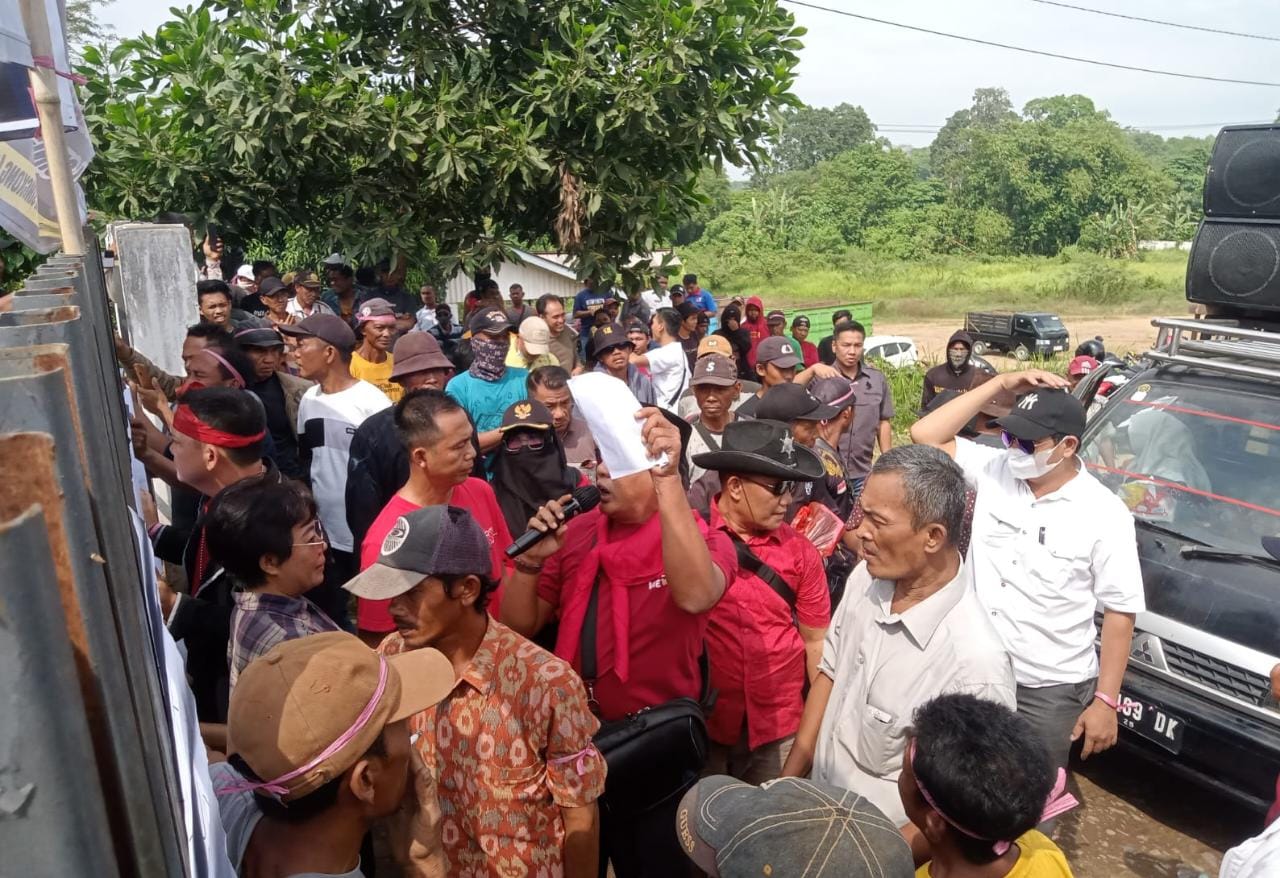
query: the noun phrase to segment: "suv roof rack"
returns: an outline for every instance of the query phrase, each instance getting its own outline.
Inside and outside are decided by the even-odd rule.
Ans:
[[[1159,330],[1155,347],[1144,355],[1153,361],[1258,378],[1280,382],[1280,333],[1243,328],[1233,323],[1204,320],[1157,318],[1151,324]]]

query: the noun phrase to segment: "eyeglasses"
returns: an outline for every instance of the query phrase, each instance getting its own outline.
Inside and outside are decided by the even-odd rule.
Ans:
[[[1030,440],[1022,439],[1014,436],[1006,430],[1001,433],[1002,442],[1005,448],[1017,447],[1025,453],[1032,456],[1035,452],[1035,442]]]
[[[309,534],[312,538],[306,541],[292,544],[293,547],[299,547],[323,545],[327,545],[328,541],[322,523],[317,519],[313,524],[311,534]]]
[[[532,451],[537,451],[542,449],[545,443],[543,435],[523,432],[509,433],[504,436],[504,446],[508,451],[515,452],[525,449]]]
[[[785,496],[794,490],[794,481],[781,481],[775,484],[771,484],[743,477],[743,481],[749,482],[763,488],[775,497]]]

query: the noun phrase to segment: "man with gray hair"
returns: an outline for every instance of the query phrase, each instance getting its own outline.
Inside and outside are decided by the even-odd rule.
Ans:
[[[828,630],[819,672],[809,692],[800,728],[782,775],[805,777],[864,795],[900,827],[908,823],[896,790],[908,731],[916,708],[940,694],[967,692],[1014,708],[1016,688],[1010,659],[977,600],[956,543],[965,511],[965,481],[960,468],[944,453],[928,446],[910,445],[884,452],[873,467],[861,496],[865,517],[855,531],[864,560],[849,577],[843,600]]]

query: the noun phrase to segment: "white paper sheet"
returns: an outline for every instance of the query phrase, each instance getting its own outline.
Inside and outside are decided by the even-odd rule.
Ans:
[[[641,431],[642,422],[635,419],[635,414],[642,407],[625,382],[601,372],[589,372],[570,379],[569,386],[578,414],[585,419],[612,478],[620,478],[666,464],[666,453],[658,460],[650,458],[644,446]]]

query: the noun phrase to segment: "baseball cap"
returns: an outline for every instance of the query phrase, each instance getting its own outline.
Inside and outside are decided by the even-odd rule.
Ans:
[[[591,349],[592,355],[597,357],[607,349],[624,345],[630,348],[632,343],[617,323],[608,323],[595,328],[592,333],[591,340]]]
[[[856,793],[803,778],[781,778],[756,787],[723,775],[703,778],[684,796],[677,810],[676,829],[682,847],[695,865],[714,878],[757,878],[763,874],[781,878],[801,875],[810,878],[909,878],[915,874],[911,852],[899,829],[868,800]]]
[[[784,383],[769,388],[760,399],[754,414],[758,419],[788,422],[799,419],[818,421],[829,420],[843,411],[844,406],[829,405],[820,401],[803,385],[792,383]]]
[[[1099,364],[1096,358],[1086,355],[1083,355],[1074,357],[1070,362],[1067,371],[1068,375],[1077,376],[1087,376],[1098,367]]]
[[[1081,437],[1085,426],[1085,417],[1083,408],[1079,400],[1064,389],[1036,388],[1018,397],[1009,413],[995,420],[994,424],[1019,439],[1035,441],[1057,434]]]
[[[333,631],[283,641],[249,664],[240,674],[230,699],[227,722],[230,751],[241,758],[261,781],[246,781],[242,789],[273,793],[286,802],[308,795],[341,775],[369,751],[386,726],[426,710],[446,697],[456,682],[451,662],[438,650],[423,648],[384,658],[347,632]]]
[[[324,259],[322,264],[326,266],[337,266],[348,265],[349,262],[345,256],[337,252],[332,253]]]
[[[287,285],[280,278],[274,277],[268,277],[260,282],[258,293],[259,297],[269,297],[278,294],[287,294],[289,291]]]
[[[314,314],[293,325],[279,326],[280,331],[287,335],[297,338],[315,337],[341,350],[353,350],[356,343],[354,332],[347,322],[332,314]]]
[[[551,430],[554,426],[553,416],[546,406],[536,400],[521,400],[508,407],[503,416],[498,432],[504,433],[517,428],[539,430]]]
[[[681,302],[676,308],[682,320],[694,315],[701,313],[701,309],[696,305],[690,302]]]
[[[708,334],[699,341],[696,357],[700,358],[712,354],[732,358],[732,347],[724,336],[712,334]]]
[[[242,264],[237,270],[234,279],[243,279],[253,283],[255,279],[251,264]]]
[[[413,331],[407,333],[397,340],[393,348],[392,357],[393,366],[390,378],[394,380],[418,372],[439,368],[454,369],[453,363],[444,355],[437,339],[428,332]]]
[[[408,591],[428,576],[489,575],[492,569],[490,546],[483,530],[467,510],[454,506],[437,505],[419,508],[397,519],[383,541],[377,561],[357,576],[344,584],[343,588],[362,598],[380,600],[393,598]]]
[[[315,273],[309,270],[299,270],[293,274],[292,283],[298,285],[313,289],[319,289],[323,286]]]
[[[802,361],[798,355],[791,340],[780,336],[771,336],[760,341],[756,353],[756,360],[758,364],[766,364],[771,363],[779,368],[792,368],[800,365]]]
[[[235,340],[243,347],[281,347],[285,344],[274,324],[264,319],[251,317],[241,322],[240,327],[234,334]]]
[[[520,324],[518,334],[523,341],[525,347],[529,354],[536,356],[548,353],[550,337],[549,326],[543,318],[535,316],[528,316]]]
[[[785,324],[786,320],[785,313],[781,310],[771,310],[766,317],[766,322],[769,324]]]
[[[650,327],[643,321],[633,318],[627,323],[626,330],[627,333],[636,332],[641,332],[648,336],[650,335]]]
[[[808,317],[803,315],[798,315],[793,319],[791,325],[793,329],[798,326],[802,326],[806,328],[810,327],[810,321]]]
[[[480,333],[498,335],[510,331],[510,321],[504,310],[497,308],[487,308],[479,311],[469,320],[468,331],[473,334]]]
[[[842,376],[815,379],[809,383],[808,388],[810,394],[824,404],[834,407],[838,412],[855,405],[855,386],[853,382]]]
[[[711,385],[716,386],[730,386],[739,381],[733,361],[721,355],[712,353],[705,356],[700,356],[695,362],[690,382],[691,386]]]
[[[356,323],[360,324],[365,322],[388,323],[395,323],[395,313],[390,303],[386,299],[374,297],[367,300],[361,304],[356,313]]]

